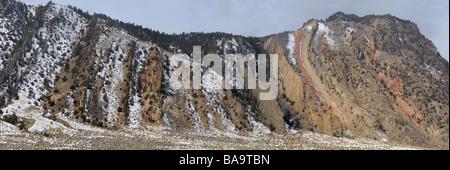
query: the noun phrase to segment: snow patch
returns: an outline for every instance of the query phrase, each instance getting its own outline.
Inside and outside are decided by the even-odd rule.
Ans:
[[[8,123],[1,120],[0,121],[0,134],[6,132],[18,132],[19,130],[19,128],[13,125]]]
[[[289,126],[285,121],[284,123],[286,132],[289,134],[294,134],[298,133],[298,131],[294,129],[295,128]]]
[[[329,29],[330,28],[323,23],[322,22],[318,22],[318,30],[317,35],[323,35],[327,41],[327,42],[330,47],[334,47],[336,46],[336,42],[335,41],[332,37],[333,36],[333,32]]]
[[[296,67],[297,67],[297,60],[294,54],[295,52],[295,48],[294,50],[295,44],[295,37],[293,33],[290,33],[288,36],[288,42],[286,47],[288,50],[288,61]]]
[[[309,33],[312,29],[312,26],[310,25],[306,27],[305,31]]]
[[[251,127],[253,131],[251,131],[255,134],[257,134],[264,135],[269,134],[271,133],[270,129],[265,126],[261,123],[256,121],[251,115],[247,113],[247,117],[249,121],[250,125],[250,127]]]

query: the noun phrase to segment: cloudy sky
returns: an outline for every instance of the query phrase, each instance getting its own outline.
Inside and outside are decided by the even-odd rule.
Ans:
[[[371,14],[381,15],[386,14],[391,14],[400,18],[410,20],[417,24],[422,34],[434,42],[442,56],[448,60],[449,56],[449,0],[443,0],[329,0],[213,0],[52,0],[59,4],[70,4],[91,13],[103,13],[113,18],[126,22],[130,22],[167,33],[196,32],[213,32],[217,31],[250,36],[262,36],[289,30],[295,30],[299,28],[309,19],[324,19],[338,11],[356,14],[360,16]],[[19,0],[28,3],[45,3],[49,0]]]

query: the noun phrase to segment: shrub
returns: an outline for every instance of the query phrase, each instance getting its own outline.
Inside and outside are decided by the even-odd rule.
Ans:
[[[70,67],[69,63],[66,63],[64,69],[65,72],[68,72],[70,69]]]
[[[75,56],[76,56],[80,55],[83,48],[82,45],[78,44],[74,50],[74,52]]]
[[[18,123],[18,118],[15,113],[11,115],[5,115],[3,118],[4,121],[14,125]]]
[[[45,77],[43,84],[45,87],[49,87],[49,85],[50,81],[46,78]]]
[[[3,108],[5,105],[5,101],[3,96],[1,97],[0,98],[0,108]]]

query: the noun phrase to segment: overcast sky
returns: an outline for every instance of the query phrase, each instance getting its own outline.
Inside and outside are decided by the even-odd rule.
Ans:
[[[295,30],[299,28],[309,19],[324,19],[338,11],[356,14],[360,16],[371,14],[383,15],[391,14],[400,18],[410,20],[417,24],[422,34],[434,42],[442,56],[448,60],[449,56],[449,0],[308,0],[304,1],[296,0],[53,0],[53,2],[66,5],[70,4],[90,13],[103,13],[113,18],[126,22],[130,22],[167,33],[196,32],[213,32],[217,31],[250,36],[262,36],[289,30]],[[19,0],[28,3],[45,3],[49,0]]]

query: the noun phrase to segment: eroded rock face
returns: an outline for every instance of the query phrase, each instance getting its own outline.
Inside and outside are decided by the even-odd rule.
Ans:
[[[216,133],[248,134],[291,133],[298,129],[322,133],[332,136],[353,138],[362,137],[428,147],[448,148],[448,62],[441,57],[432,43],[421,35],[415,24],[389,15],[360,17],[337,13],[325,21],[311,20],[298,30],[257,38],[237,36],[223,33],[170,35],[113,20],[103,15],[89,15],[75,8],[53,4],[41,5],[27,5],[10,0],[1,1],[0,22],[1,37],[0,68],[0,104],[2,120],[17,115],[22,130],[41,132],[66,125],[64,120],[75,119],[110,129],[118,129],[126,127],[139,128],[149,126],[166,126],[176,130],[194,132],[199,134]],[[225,54],[278,54],[278,94],[276,99],[267,101],[257,100],[263,89],[228,90],[211,88],[217,86],[209,81],[218,77],[214,74],[203,77],[202,90],[175,90],[170,86],[169,79],[176,66],[170,65],[170,58],[177,53],[191,54],[193,45],[202,45],[202,55],[210,53],[219,54],[222,59]],[[208,67],[202,67],[202,75],[209,71]],[[246,69],[245,80],[256,78],[247,76]],[[178,59],[192,61],[190,57]]]
[[[296,91],[282,90],[281,96],[285,99],[286,103],[294,105],[300,100],[293,93],[299,93],[303,90],[309,90],[314,92],[313,98],[322,105],[317,113],[326,113],[332,111],[334,119],[329,122],[342,121],[340,127],[344,129],[343,133],[337,135],[364,136],[382,140],[390,140],[415,144],[426,143],[437,146],[448,146],[448,127],[445,122],[448,118],[448,96],[448,91],[445,87],[448,83],[448,63],[436,51],[431,42],[423,37],[414,24],[391,16],[368,16],[360,18],[354,16],[337,13],[325,21],[310,21],[301,29],[295,32],[293,36],[301,36],[302,42],[297,41],[294,45],[300,45],[301,51],[297,51],[297,56],[289,55],[287,61],[294,61],[290,57],[297,57],[296,61],[288,64],[299,70],[305,83],[293,82],[289,75],[284,78],[291,70],[281,74],[280,79],[290,83],[280,83],[283,89],[295,89],[294,86],[301,87]],[[305,116],[307,112],[297,112],[296,117]],[[332,124],[327,122],[319,129],[324,129]],[[295,107],[287,109],[290,113],[294,113]],[[436,67],[431,67],[431,62],[442,70],[438,71]],[[328,121],[324,119],[314,123]],[[288,34],[289,41],[293,41]],[[283,61],[279,63],[287,63]]]

